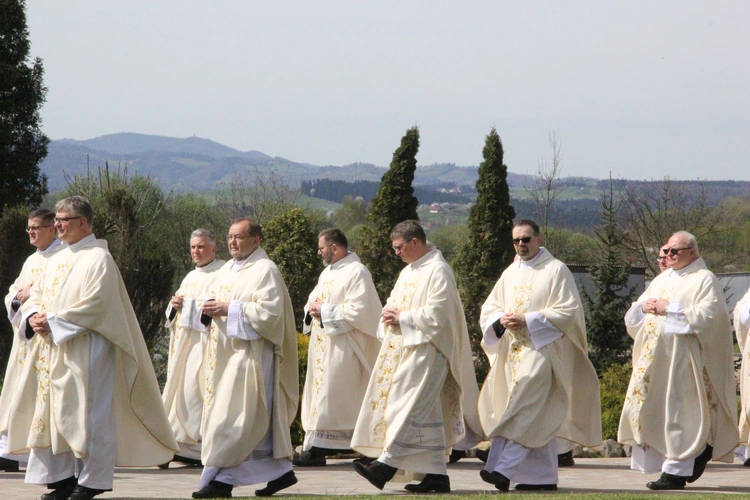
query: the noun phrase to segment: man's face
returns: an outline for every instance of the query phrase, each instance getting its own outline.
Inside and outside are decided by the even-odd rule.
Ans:
[[[191,257],[196,266],[202,267],[214,260],[216,251],[216,245],[210,243],[205,237],[192,237],[190,243],[190,247]]]
[[[660,271],[662,272],[669,268],[669,266],[666,261],[667,261],[667,256],[664,250],[669,248],[669,246],[668,245],[664,245],[660,250],[657,258]]]
[[[37,248],[44,251],[54,241],[56,232],[54,224],[47,222],[46,224],[42,218],[32,218],[28,220],[27,230],[29,235],[30,243]]]
[[[397,237],[392,239],[392,247],[395,252],[402,260],[408,264],[415,262],[419,257],[419,251],[416,237],[408,241],[404,240],[403,237]]]
[[[328,266],[334,262],[335,254],[333,244],[326,241],[325,237],[320,237],[318,241],[318,253],[321,257],[324,265]]]
[[[513,243],[517,254],[524,262],[532,259],[539,253],[542,240],[541,235],[535,236],[532,226],[522,226],[514,227],[512,233]]]
[[[255,251],[260,246],[260,238],[256,236],[249,236],[249,223],[246,221],[240,221],[230,227],[228,235],[228,248],[230,253],[235,260],[242,260]]]
[[[678,235],[673,235],[668,242],[669,252],[666,261],[667,266],[677,270],[682,269],[697,259],[694,248],[688,248],[689,244],[686,238]],[[673,251],[677,251],[676,255]]]
[[[87,222],[85,218],[73,215],[69,212],[65,211],[58,211],[55,216],[55,227],[57,231],[59,239],[70,245],[74,244],[90,234],[87,227]]]

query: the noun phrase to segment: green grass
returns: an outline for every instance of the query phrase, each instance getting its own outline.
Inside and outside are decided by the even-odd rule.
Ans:
[[[559,493],[510,492],[509,495],[531,495],[534,500],[587,499],[592,499],[605,497],[609,500],[629,499],[646,500],[650,499],[667,500],[673,500],[678,499],[683,500],[687,498],[694,499],[741,498],[743,496],[727,494],[704,494],[682,493],[647,494],[633,493]],[[382,494],[377,496],[371,495],[314,495],[316,500],[339,500],[343,498],[350,500],[369,500],[386,495],[414,499],[434,499],[446,497],[446,495],[412,495],[407,493],[403,495]],[[498,493],[479,493],[471,495],[450,494],[449,499],[454,500],[485,498],[492,498],[499,499],[504,497]],[[311,496],[307,495],[279,495],[285,500],[310,500]],[[257,498],[253,496],[249,497],[233,497],[236,498]]]

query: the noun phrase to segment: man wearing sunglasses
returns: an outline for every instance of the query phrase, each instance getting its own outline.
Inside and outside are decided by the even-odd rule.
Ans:
[[[15,394],[23,394],[23,388],[16,387],[27,357],[31,359],[35,358],[35,353],[30,353],[31,347],[19,339],[17,332],[21,322],[21,307],[29,297],[31,286],[40,278],[51,256],[61,250],[61,242],[57,239],[54,224],[54,212],[44,209],[39,209],[29,213],[27,230],[30,242],[37,250],[25,262],[19,276],[11,286],[5,300],[5,305],[14,333],[11,351],[8,362],[0,401],[0,471],[16,472],[19,465],[25,466],[28,459],[28,452],[20,454],[8,454],[7,435],[10,406]],[[25,425],[25,430],[20,433],[28,435],[31,421],[18,421]]]
[[[633,354],[633,373],[627,392],[618,434],[618,441],[632,446],[631,468],[648,473],[662,472],[658,480],[647,483],[648,488],[654,490],[678,490],[699,479],[711,457],[731,463],[738,438],[732,343],[730,321],[722,286],[700,256],[697,241],[691,233],[681,231],[672,235],[662,252],[670,269],[658,275],[627,313],[625,319],[629,335],[634,339]]]
[[[566,266],[541,247],[542,241],[538,225],[531,220],[521,220],[515,223],[512,233],[514,246],[519,259],[504,271],[482,308],[480,322],[484,336],[483,345],[492,366],[480,393],[479,411],[483,429],[492,442],[485,469],[480,472],[482,479],[502,491],[508,491],[512,482],[518,490],[556,490],[558,481],[558,461],[557,438],[587,446],[595,446],[602,443],[598,377],[587,355],[587,343],[583,308],[573,276]]]

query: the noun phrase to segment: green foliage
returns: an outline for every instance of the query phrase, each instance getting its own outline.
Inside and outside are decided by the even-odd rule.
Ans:
[[[590,263],[598,248],[596,239],[585,234],[565,229],[557,229],[549,228],[549,238],[555,240],[557,249],[554,254],[556,258],[567,264],[579,264],[584,265]],[[543,244],[547,247],[547,241]]]
[[[302,394],[305,382],[307,369],[309,342],[310,336],[297,333],[297,339],[299,366],[298,368],[299,376],[299,394]],[[303,444],[305,433],[301,423],[301,402],[298,408],[297,415],[291,427],[291,436],[292,442],[295,447]]]
[[[45,101],[47,89],[43,86],[43,66],[40,58],[30,61],[30,44],[25,12],[25,0],[5,0],[0,3],[0,80],[0,173],[0,216],[7,206],[23,205],[29,207],[38,206],[47,191],[47,178],[39,173],[39,164],[47,154],[48,138],[42,133],[39,110]]]
[[[394,153],[390,168],[383,176],[376,196],[370,204],[365,226],[362,230],[359,240],[361,244],[358,254],[362,262],[370,271],[381,301],[386,301],[403,266],[402,262],[394,256],[391,246],[390,233],[395,225],[405,220],[418,220],[417,209],[418,204],[412,185],[417,164],[416,157],[419,147],[419,131],[416,126],[407,131],[401,140],[401,144]]]
[[[456,258],[459,252],[469,237],[469,233],[468,226],[464,224],[455,224],[441,227],[440,227],[429,232],[428,236],[428,240],[434,244],[442,253],[445,259],[450,263]]]
[[[602,223],[596,231],[597,251],[593,257],[593,264],[590,268],[589,275],[595,286],[595,292],[591,295],[581,286],[585,306],[589,347],[589,356],[596,370],[600,373],[611,365],[624,362],[626,354],[630,349],[631,343],[623,319],[632,302],[635,288],[627,288],[631,267],[620,254],[625,236],[616,223],[619,206],[615,201],[611,187],[608,195],[602,195]]]
[[[333,221],[336,227],[340,229],[345,233],[355,226],[364,223],[367,213],[367,208],[362,197],[353,198],[350,196],[344,196],[341,200],[342,207],[334,213]]]
[[[481,307],[504,269],[513,262],[514,254],[512,240],[512,228],[515,212],[510,203],[510,197],[507,179],[507,166],[503,164],[503,150],[499,135],[493,128],[486,138],[483,154],[484,161],[480,164],[477,183],[477,200],[470,213],[468,227],[469,235],[455,262],[454,268],[456,272],[459,290],[466,315],[472,350],[475,356],[475,365],[478,381],[483,381],[489,369],[489,364],[480,346],[482,335],[479,323]]]
[[[323,267],[321,260],[317,255],[317,236],[318,232],[314,230],[309,216],[300,208],[293,208],[273,218],[263,225],[263,239],[262,246],[279,268],[289,291],[294,309],[297,330],[302,331],[302,311]]]
[[[28,244],[29,239],[25,231],[29,211],[24,207],[13,207],[5,209],[0,217],[0,288],[3,297],[20,274],[23,264],[28,256],[33,252],[34,248]],[[14,334],[10,323],[7,319],[8,314],[3,300],[0,304],[0,342],[0,367],[5,367],[10,353]],[[0,377],[4,378],[5,371],[3,368],[0,372]]]
[[[629,361],[624,364],[616,364],[610,365],[600,378],[600,392],[602,423],[602,435],[603,439],[617,439],[617,435],[619,423],[629,382],[631,376],[632,366]]]

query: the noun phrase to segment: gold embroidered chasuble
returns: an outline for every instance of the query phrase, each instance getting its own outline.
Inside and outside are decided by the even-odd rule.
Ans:
[[[8,360],[2,390],[0,394],[0,432],[8,430],[11,406],[21,406],[33,408],[37,390],[35,365],[40,357],[48,357],[49,342],[24,342],[19,337],[18,330],[21,317],[20,311],[11,323],[13,334],[11,351]],[[50,258],[66,246],[60,243],[46,252],[35,252],[27,258],[18,277],[10,287],[5,299],[6,310],[11,312],[11,303],[21,289],[38,281],[41,277]],[[31,417],[26,420],[16,419],[16,424],[23,426],[15,434],[28,436],[31,425]],[[28,449],[17,449],[16,452],[28,453]],[[25,440],[17,446],[25,448]],[[22,399],[26,404],[16,402]]]
[[[666,316],[649,314],[635,326],[628,325],[628,333],[633,339],[633,370],[620,420],[618,442],[649,446],[669,459],[680,461],[693,457],[701,452],[706,443],[714,445],[713,459],[732,462],[732,453],[738,442],[737,416],[731,330],[727,306],[721,284],[706,267],[703,259],[699,258],[685,268],[683,275],[669,270],[658,275],[633,306],[650,298],[660,298],[683,305],[686,322],[695,333],[681,334],[665,334]]]
[[[294,452],[291,442],[290,429],[296,414],[299,398],[297,345],[295,324],[290,297],[278,267],[270,260],[263,248],[259,248],[245,259],[238,270],[233,271],[234,260],[227,262],[219,271],[213,283],[210,296],[221,302],[243,301],[242,310],[249,324],[262,338],[253,341],[227,337],[227,317],[216,317],[212,320],[208,342],[204,355],[203,374],[205,378],[204,415],[201,430],[202,440],[202,462],[206,465],[224,468],[234,467],[248,458],[264,437],[272,424],[274,458],[291,457]],[[267,342],[272,343],[274,355],[274,379],[273,408],[268,408],[264,387],[262,358],[263,346]]]
[[[84,457],[88,446],[97,438],[88,434],[87,417],[87,402],[88,386],[97,382],[89,377],[89,343],[91,333],[96,333],[115,346],[115,377],[112,409],[116,417],[116,466],[147,466],[161,464],[171,459],[177,446],[162,406],[158,385],[146,345],[122,279],[105,241],[93,239],[74,250],[67,246],[51,258],[39,282],[33,286],[30,298],[22,309],[37,308],[43,313],[54,314],[63,320],[86,331],[59,345],[51,341],[51,333],[44,340],[36,334],[30,342],[46,344],[44,353],[35,360],[36,375],[38,379],[36,403],[31,415],[28,408],[13,407],[11,420],[32,418],[32,427],[30,435],[9,434],[9,443],[28,439],[28,447],[51,447],[54,454],[72,451],[76,457]]]
[[[313,318],[310,327],[307,373],[302,399],[302,426],[313,439],[319,438],[323,442],[336,442],[348,448],[374,364],[380,348],[380,342],[377,338],[377,329],[382,308],[370,272],[360,261],[356,254],[352,253],[323,270],[316,286],[309,297],[309,303],[317,298],[332,307],[323,316],[324,329],[319,318]]]
[[[429,339],[428,343],[411,347],[403,346],[401,326],[397,325],[385,327],[385,336],[365,396],[352,441],[352,448],[366,455],[376,457],[393,446],[395,438],[404,439],[402,429],[408,423],[423,424],[424,408],[416,407],[417,395],[432,383],[429,363],[419,363],[425,347],[428,351],[427,356],[442,356],[447,360],[449,371],[440,394],[442,429],[438,429],[446,453],[465,436],[467,424],[477,435],[482,436],[476,409],[478,392],[463,309],[451,269],[439,251],[433,249],[420,259],[402,270],[387,303],[408,312],[418,331]],[[423,428],[405,446],[420,449],[423,433],[429,436],[431,429]]]
[[[742,323],[741,318],[742,311],[747,312],[750,307],[750,291],[749,289],[736,305],[733,312],[734,318],[733,324],[742,357],[740,385],[741,408],[739,421],[740,443],[747,444],[750,437],[750,344],[748,337],[749,325]]]
[[[199,375],[208,333],[195,330],[192,326],[199,322],[201,307],[216,276],[225,261],[216,259],[202,268],[192,270],[183,280],[176,294],[183,297],[183,309],[177,312],[172,320],[167,320],[170,336],[167,379],[162,396],[163,403],[171,426],[179,443],[195,446],[200,440],[200,429],[203,411],[203,384],[204,378]],[[171,304],[167,311],[167,319],[172,311]]]
[[[483,342],[482,345],[489,358],[491,367],[479,396],[479,411],[482,425],[488,437],[503,437],[531,449],[543,447],[556,436],[588,447],[602,443],[599,388],[597,374],[587,356],[587,343],[583,308],[573,276],[565,265],[545,250],[530,269],[522,269],[519,262],[515,262],[505,270],[482,307],[479,323],[484,327],[494,313],[526,313],[539,312],[563,334],[559,339],[536,350],[526,327],[515,330],[507,329],[499,341],[490,346]]]

